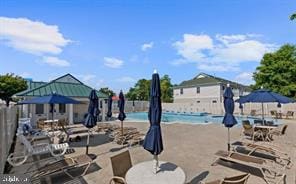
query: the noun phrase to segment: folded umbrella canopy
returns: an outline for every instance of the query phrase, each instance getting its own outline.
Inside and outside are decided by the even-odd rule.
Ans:
[[[124,112],[125,101],[124,96],[122,91],[120,91],[118,104],[119,106],[119,111],[118,118],[121,122],[121,133],[123,136],[123,122],[126,117],[126,116]]]
[[[150,127],[146,135],[143,145],[144,149],[145,149],[154,155],[155,165],[154,170],[155,174],[157,172],[158,164],[158,156],[163,150],[163,146],[161,130],[160,124],[161,120],[162,109],[161,102],[161,95],[160,82],[158,73],[155,70],[152,78],[150,90],[150,104],[149,108],[148,117],[150,123]]]
[[[110,95],[108,99],[108,106],[107,117],[110,119],[112,116],[112,96]]]
[[[295,102],[295,100],[271,91],[266,89],[258,89],[260,90],[256,90],[245,96],[243,96],[236,100],[236,102],[239,102],[240,104],[253,102],[254,103],[261,103],[262,105],[262,119],[264,123],[264,112],[263,103],[270,103],[275,102],[273,103],[278,103],[278,105],[282,103],[291,103]]]
[[[96,95],[96,90],[92,90],[89,96],[89,103],[88,112],[84,122],[84,126],[90,129],[91,128],[93,128],[97,123],[97,116],[99,115],[98,98],[97,93]],[[86,154],[88,154],[89,140],[90,133],[88,130],[88,135],[86,149]]]
[[[224,103],[225,115],[222,122],[224,125],[224,126],[228,128],[228,151],[230,151],[230,134],[229,129],[234,126],[237,122],[233,114],[234,110],[234,103],[233,96],[234,96],[230,86],[228,84],[226,89],[223,95],[224,99]]]

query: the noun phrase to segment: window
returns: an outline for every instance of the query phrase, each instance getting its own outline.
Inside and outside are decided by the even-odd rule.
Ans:
[[[213,100],[212,103],[217,103],[217,101],[215,100]]]
[[[200,103],[200,101],[196,101],[196,103]]]
[[[59,113],[66,113],[66,105],[64,104],[59,104]]]
[[[44,114],[44,105],[42,104],[36,104],[35,107],[35,113],[38,114]]]
[[[183,92],[183,88],[180,88],[180,93],[182,96]]]
[[[222,86],[222,90],[224,91],[225,90],[225,86],[223,84]]]
[[[200,87],[196,87],[196,93],[199,94],[200,92]]]

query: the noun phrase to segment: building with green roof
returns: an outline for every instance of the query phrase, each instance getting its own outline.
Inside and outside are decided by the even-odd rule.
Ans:
[[[67,74],[60,77],[49,82],[38,82],[31,80],[27,80],[28,88],[25,90],[14,95],[23,99],[28,99],[40,96],[48,95],[54,93],[70,97],[81,102],[81,104],[63,104],[55,105],[55,119],[60,119],[64,118],[68,119],[70,124],[84,121],[84,116],[87,111],[89,101],[88,97],[90,93],[93,88],[86,85],[70,74]],[[23,117],[30,117],[33,124],[42,119],[50,119],[49,105],[45,104],[33,104],[31,105],[23,105],[22,109],[22,113]],[[100,100],[101,107],[102,107],[101,111],[104,116],[105,112],[105,100],[109,97],[105,94],[98,91],[97,90],[97,94]]]
[[[245,85],[221,78],[204,73],[201,73],[192,79],[181,82],[178,86],[174,86],[173,91],[174,103],[189,103],[193,104],[206,103],[211,104],[222,103],[224,90],[229,83],[232,88],[235,98],[238,98],[239,96],[248,94],[250,91],[250,87]]]

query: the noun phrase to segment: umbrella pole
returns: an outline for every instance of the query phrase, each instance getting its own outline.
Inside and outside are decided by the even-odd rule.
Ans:
[[[262,107],[262,121],[263,125],[265,125],[264,120],[264,107],[263,103],[261,103]]]
[[[123,121],[121,121],[121,134],[123,137]]]
[[[52,142],[54,142],[54,132],[53,128],[54,114],[54,104],[51,104],[52,116],[51,126],[52,136]]]
[[[86,156],[88,153],[89,141],[90,133],[88,129],[88,131],[87,143],[86,148]]]
[[[230,152],[230,132],[228,127],[228,152]]]
[[[154,167],[153,165],[154,169],[153,167],[153,173],[156,174],[158,170],[159,164],[158,155],[154,155],[153,157]]]

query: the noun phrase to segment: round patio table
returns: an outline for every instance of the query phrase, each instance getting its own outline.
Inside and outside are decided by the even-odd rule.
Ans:
[[[157,173],[155,174],[153,173],[154,163],[153,161],[149,161],[145,162],[142,162],[133,166],[133,167],[129,169],[125,177],[126,179],[127,184],[184,184],[186,180],[186,177],[184,172],[181,168],[174,164],[169,162],[159,161],[159,169]]]

